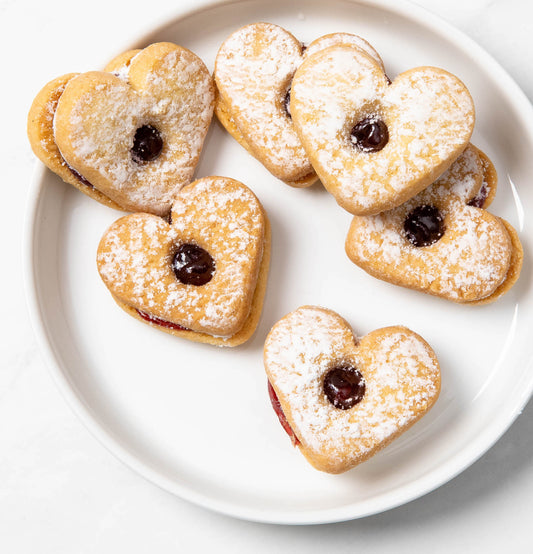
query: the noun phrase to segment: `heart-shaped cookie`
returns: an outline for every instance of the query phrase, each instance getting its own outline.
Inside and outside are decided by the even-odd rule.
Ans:
[[[402,286],[418,290],[454,301],[482,304],[494,301],[511,288],[518,278],[522,264],[523,252],[517,233],[510,224],[485,210],[495,194],[497,177],[493,164],[481,151],[470,145],[451,167],[432,185],[401,206],[374,216],[354,216],[346,240],[346,252],[353,262],[375,277]]]
[[[297,68],[307,55],[334,44],[350,44],[362,49],[382,65],[380,57],[370,44],[360,37],[346,33],[337,33],[321,37],[310,44],[307,50],[291,33],[276,25],[268,23],[255,23],[239,29],[224,41],[217,55],[214,75],[218,92],[215,110],[218,118],[232,136],[265,166],[275,176],[292,186],[303,187],[311,185],[316,179],[316,175],[292,125],[290,111],[290,90],[292,78]]]
[[[191,181],[212,116],[214,105],[214,83],[205,65],[195,54],[184,48],[170,43],[155,43],[129,57],[118,74],[106,72],[87,72],[70,79],[59,97],[53,118],[54,140],[64,161],[87,185],[81,189],[91,195],[94,189],[125,210],[146,212],[161,215],[167,215],[178,190]]]
[[[265,342],[264,355],[265,367],[269,382],[275,393],[274,408],[279,401],[281,420],[286,419],[287,429],[293,433],[293,441],[312,465],[317,469],[331,473],[341,473],[366,460],[406,430],[424,415],[436,401],[440,390],[440,371],[438,362],[430,346],[417,334],[404,327],[398,326],[376,330],[359,339],[354,334],[347,322],[332,310],[311,306],[304,306],[289,314],[274,325]]]
[[[420,67],[402,73],[391,83],[377,62],[358,48],[347,45],[335,45],[310,55],[297,70],[292,83],[291,108],[293,123],[312,164],[322,183],[344,209],[356,215],[374,214],[399,205],[426,187],[442,174],[467,146],[474,127],[474,105],[468,90],[458,78],[440,68]]]
[[[240,182],[224,177],[206,177],[189,184],[179,192],[171,211],[171,224],[160,217],[144,213],[128,215],[115,222],[103,236],[98,248],[97,263],[101,277],[117,302],[132,315],[163,330],[192,340],[224,346],[235,346],[245,341],[252,335],[258,322],[265,292],[270,252],[270,228],[264,210],[252,191]]]

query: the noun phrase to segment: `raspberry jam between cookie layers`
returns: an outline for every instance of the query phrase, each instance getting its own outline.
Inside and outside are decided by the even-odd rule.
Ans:
[[[289,118],[290,119],[292,119],[292,115],[290,109],[290,101],[291,87],[289,87],[283,99],[282,104],[283,107],[286,114]]]
[[[484,182],[476,196],[469,201],[468,205],[473,207],[482,208],[484,205],[488,197],[489,191],[487,184]]]
[[[141,164],[155,160],[161,153],[163,146],[163,140],[159,131],[151,125],[144,125],[137,129],[134,137],[133,146],[131,150],[131,154],[132,158],[136,163]]]
[[[207,251],[197,245],[187,243],[179,246],[173,258],[171,265],[176,277],[180,283],[201,286],[209,282],[212,278],[215,271],[215,261]]]
[[[360,371],[351,365],[344,364],[335,367],[328,371],[324,379],[323,387],[324,393],[330,402],[336,408],[344,410],[350,409],[361,401],[365,395],[366,387],[365,381]]]
[[[289,424],[281,407],[281,405],[274,389],[268,380],[268,391],[271,403],[274,410],[283,428],[289,436],[293,445],[296,446],[301,443],[300,442]]]
[[[351,130],[350,138],[352,145],[362,152],[368,153],[380,151],[385,147],[389,140],[389,135],[387,126],[383,120],[376,115],[371,115],[358,122]]]
[[[287,115],[289,119],[292,119],[292,115],[290,109],[290,103],[291,87],[290,85],[283,98],[281,103],[286,115]],[[301,42],[300,44],[301,48],[301,53],[302,55],[307,48],[307,46],[305,43]]]
[[[70,171],[80,183],[94,190],[94,186],[84,177],[77,171],[65,162],[65,163],[67,167]]]
[[[429,205],[423,205],[417,207],[409,213],[404,223],[404,231],[407,239],[416,247],[424,247],[436,243],[443,235],[445,230],[444,223],[444,219],[442,215],[436,207]]]
[[[188,330],[188,329],[178,324],[173,323],[157,317],[149,314],[140,310],[136,309],[136,311],[140,317],[146,321],[157,325],[163,327],[175,330]]]

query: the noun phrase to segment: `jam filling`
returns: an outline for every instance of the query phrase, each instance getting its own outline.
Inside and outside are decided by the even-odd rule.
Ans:
[[[363,376],[359,370],[348,364],[344,364],[335,367],[328,371],[324,379],[323,387],[324,393],[332,405],[336,408],[344,410],[350,409],[362,400],[365,394],[366,386]]]
[[[140,317],[149,322],[166,328],[177,330],[187,330],[186,328],[178,324],[173,323],[157,317],[149,314],[140,310],[136,309],[136,311]]]
[[[288,422],[282,409],[278,398],[275,391],[270,382],[268,382],[268,391],[271,403],[274,410],[283,428],[289,436],[293,445],[297,446],[300,442],[294,433]]]
[[[212,278],[215,271],[215,261],[207,251],[197,245],[187,243],[179,246],[174,255],[171,266],[178,280],[183,284],[201,286],[209,282]]]
[[[290,108],[290,102],[291,86],[289,86],[283,98],[281,103],[286,115],[287,115],[289,119],[292,119],[292,116]],[[307,48],[306,44],[302,42],[301,45],[301,53],[303,54],[304,52]]]
[[[65,163],[69,170],[80,183],[94,190],[94,186],[84,177],[77,171],[65,162]]]
[[[358,122],[351,130],[350,138],[352,145],[362,152],[369,153],[379,151],[385,147],[389,140],[389,135],[387,126],[383,120],[376,115],[371,115]]]
[[[287,116],[291,119],[292,119],[292,117],[290,109],[290,101],[291,87],[289,87],[283,99],[282,104],[282,105]]]
[[[416,247],[423,247],[428,246],[436,242],[443,236],[445,229],[443,216],[436,207],[428,205],[422,205],[411,211],[404,222],[404,231],[407,239]]]
[[[486,183],[484,182],[481,187],[476,196],[469,201],[468,205],[473,207],[482,208],[484,205],[489,193],[488,187]]]
[[[160,154],[163,147],[163,140],[159,131],[154,127],[150,125],[145,125],[137,129],[134,137],[133,146],[131,150],[131,154],[132,158],[136,163],[141,164],[155,160]]]

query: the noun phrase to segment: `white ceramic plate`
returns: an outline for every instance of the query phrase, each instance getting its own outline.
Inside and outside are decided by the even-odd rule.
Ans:
[[[118,308],[96,273],[95,250],[103,231],[121,214],[92,201],[40,167],[35,177],[27,227],[27,278],[29,302],[38,338],[58,385],[77,414],[114,454],[148,479],[183,498],[230,515],[258,521],[286,523],[320,523],[356,518],[398,506],[439,486],[470,465],[503,434],[529,398],[533,386],[532,341],[533,299],[529,251],[532,239],[533,187],[533,115],[528,101],[504,71],[472,41],[423,10],[398,1],[267,1],[218,2],[176,18],[129,47],[167,39],[193,49],[212,69],[218,45],[237,27],[260,20],[281,24],[305,42],[334,31],[354,32],[367,38],[382,55],[390,76],[417,65],[438,65],[459,75],[469,87],[478,109],[474,142],[494,159],[501,180],[492,211],[508,219],[520,231],[527,255],[521,279],[511,292],[494,304],[480,308],[457,305],[375,280],[350,263],[342,249],[350,218],[319,185],[297,191],[276,180],[214,122],[196,175],[228,175],[243,181],[257,193],[269,213],[273,229],[273,257],[263,317],[251,342],[237,349],[221,349],[177,339],[135,321]],[[388,324],[405,324],[429,340],[441,361],[443,386],[439,402],[425,418],[376,457],[345,474],[333,477],[316,471],[292,447],[269,404],[262,362],[262,346],[268,330],[279,318],[302,304],[321,304],[342,313],[360,335]]]

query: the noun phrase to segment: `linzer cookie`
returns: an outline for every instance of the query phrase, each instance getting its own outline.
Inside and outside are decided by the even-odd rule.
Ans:
[[[131,214],[116,221],[104,235],[98,247],[97,264],[102,279],[119,305],[136,318],[166,332],[195,341],[222,346],[235,346],[244,342],[253,334],[259,319],[266,287],[270,250],[270,228],[265,212],[255,195],[242,183],[226,177],[206,177],[189,184],[178,193],[171,211],[171,224],[161,217],[144,213]]]
[[[191,181],[214,110],[214,84],[205,65],[194,53],[172,43],[155,43],[140,51],[130,51],[113,61],[114,72],[94,72],[66,75],[47,84],[36,98],[28,115],[28,133],[33,150],[42,161],[65,180],[97,200],[128,211],[142,211],[159,215],[167,215],[178,191]]]
[[[492,302],[508,291],[519,277],[522,264],[523,252],[517,233],[509,223],[485,210],[492,200],[496,191],[497,176],[493,165],[481,151],[470,145],[455,163],[434,183],[402,206],[374,216],[354,216],[346,240],[346,252],[353,262],[375,277],[398,285],[418,290],[457,302],[480,304]]]
[[[440,392],[440,371],[438,362],[432,349],[419,335],[402,326],[388,327],[374,331],[361,338],[356,337],[347,322],[332,310],[312,306],[304,306],[289,314],[274,325],[265,342],[264,360],[272,402],[282,424],[302,453],[316,469],[331,473],[341,473],[368,459],[413,425],[433,406]]]
[[[214,74],[218,91],[216,110],[217,117],[232,136],[267,168],[276,177],[292,186],[303,187],[311,185],[317,177],[295,131],[291,120],[290,97],[291,81],[297,68],[308,54],[334,44],[350,44],[365,51],[382,65],[379,55],[363,38],[346,33],[338,33],[324,36],[311,43],[307,49],[290,33],[279,26],[267,23],[255,23],[239,29],[224,41],[217,55]]]
[[[428,186],[446,170],[467,146],[474,127],[474,105],[468,90],[458,78],[444,70],[432,67],[419,67],[400,74],[392,83],[378,63],[359,48],[348,45],[334,45],[307,56],[296,72],[292,83],[291,102],[292,121],[313,167],[326,188],[343,208],[356,215],[370,215],[398,206]]]

